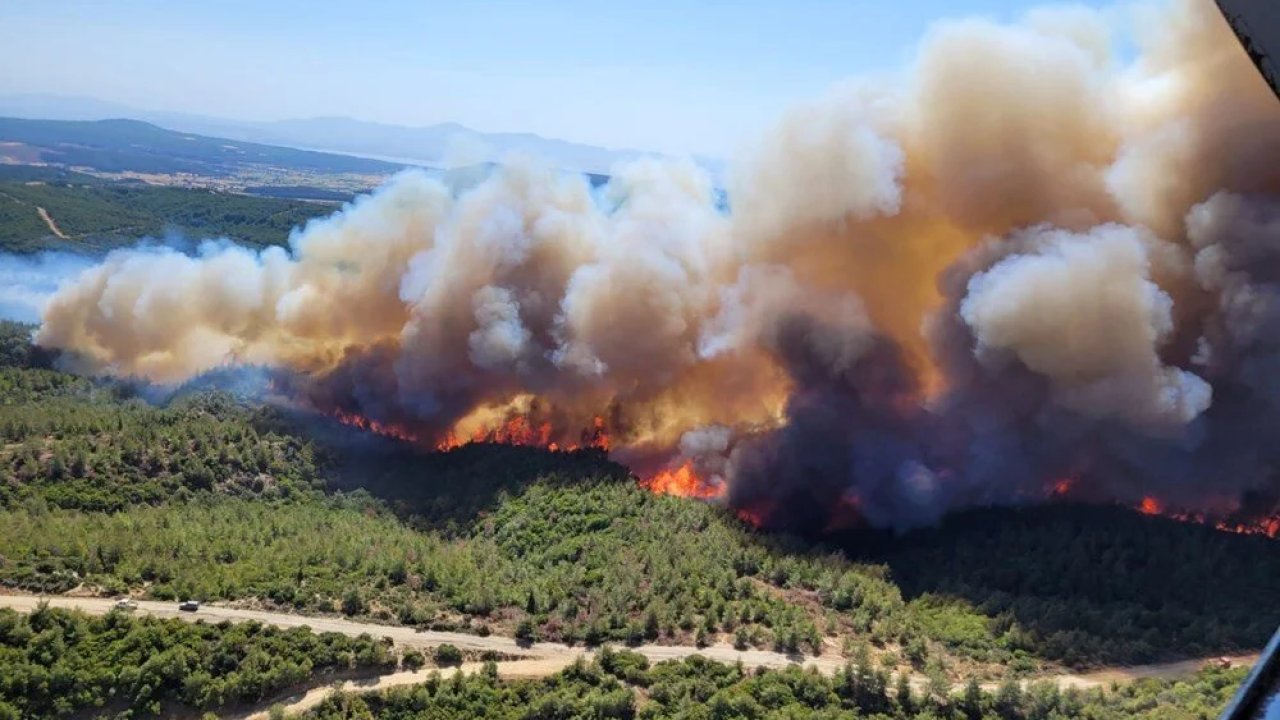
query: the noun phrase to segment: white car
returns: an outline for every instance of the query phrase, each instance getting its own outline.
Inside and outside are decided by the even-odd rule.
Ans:
[[[120,598],[115,601],[114,607],[119,610],[126,611],[132,611],[137,608],[137,604],[132,598]]]

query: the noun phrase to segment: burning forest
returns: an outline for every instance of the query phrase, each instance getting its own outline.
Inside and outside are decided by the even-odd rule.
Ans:
[[[618,167],[604,186],[515,157],[483,181],[459,188],[414,171],[293,234],[289,247],[256,251],[212,241],[191,255],[160,248],[118,249],[62,286],[45,308],[37,339],[74,371],[179,383],[212,370],[265,365],[292,402],[431,450],[476,441],[608,450],[651,490],[724,502],[742,517],[766,527],[918,526],[963,507],[1068,500],[1109,502],[1274,536],[1280,484],[1280,356],[1280,106],[1209,0],[1179,0],[1143,19],[1136,58],[1118,58],[1107,16],[1082,9],[1035,11],[1014,25],[969,20],[935,26],[908,68],[889,78],[853,80],[788,113],[732,167],[725,210],[708,175],[687,162],[644,160]]]

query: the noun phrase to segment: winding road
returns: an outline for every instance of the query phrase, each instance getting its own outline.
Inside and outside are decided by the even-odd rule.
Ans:
[[[464,651],[492,651],[510,659],[498,663],[499,675],[506,678],[535,678],[553,675],[580,658],[589,659],[595,651],[583,647],[552,643],[518,644],[514,638],[492,635],[486,637],[460,633],[418,630],[413,628],[360,622],[341,618],[299,615],[203,604],[197,612],[181,612],[173,602],[139,601],[135,612],[162,618],[176,618],[191,622],[254,621],[283,628],[306,627],[316,632],[335,632],[350,636],[367,635],[390,638],[398,645],[426,649],[449,643]],[[657,662],[698,655],[724,663],[742,662],[747,668],[779,668],[794,664],[814,667],[829,675],[845,665],[848,659],[836,654],[799,656],[758,649],[738,650],[724,643],[700,648],[690,646],[644,645],[627,648]],[[1146,678],[1174,678],[1192,675],[1211,658],[1147,665],[1108,668],[1082,674],[1064,673],[1036,678],[1055,681],[1062,687],[1088,688]],[[114,608],[114,599],[60,596],[0,595],[0,606],[30,613],[44,600],[52,607],[75,609],[92,614],[104,614]],[[364,680],[350,680],[343,683],[344,690],[375,690],[423,682],[435,671],[446,677],[455,672],[476,672],[483,666],[479,663],[470,663],[441,671],[433,667],[413,672],[397,672]],[[289,696],[274,698],[244,714],[228,716],[253,720],[267,717],[268,706],[278,703],[291,712],[299,712],[320,703],[332,690],[333,684],[321,683]],[[1230,657],[1233,665],[1250,665],[1258,658],[1257,654]],[[912,684],[924,685],[923,676]]]

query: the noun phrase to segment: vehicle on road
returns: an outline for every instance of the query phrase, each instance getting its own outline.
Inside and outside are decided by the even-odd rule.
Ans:
[[[119,610],[126,611],[132,611],[137,609],[137,602],[130,598],[120,598],[115,601],[114,607]]]
[[[184,600],[179,605],[179,610],[181,611],[194,612],[199,610],[199,602],[195,600]]]

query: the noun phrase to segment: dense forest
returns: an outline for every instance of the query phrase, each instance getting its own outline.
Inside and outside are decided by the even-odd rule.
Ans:
[[[880,720],[1100,720],[1123,717],[1138,720],[1198,720],[1218,713],[1242,678],[1243,670],[1206,669],[1189,682],[1144,681],[1108,689],[1062,690],[1052,683],[1021,683],[1011,679],[985,687],[973,681],[958,686],[934,672],[921,684],[877,666],[862,652],[832,677],[797,668],[749,671],[697,657],[651,665],[642,655],[605,646],[596,655],[544,680],[500,681],[492,660],[478,673],[427,674],[421,684],[374,694],[334,694],[305,716],[317,720],[365,718],[417,718],[447,720],[509,718],[876,718]],[[207,624],[131,616],[119,610],[97,617],[42,606],[28,616],[0,609],[0,720],[78,716],[133,718],[165,716],[264,704],[282,693],[339,678],[369,676],[394,670],[398,663],[415,670],[427,660],[415,649],[398,656],[387,640],[264,626],[253,622]],[[437,666],[457,662],[437,651]]]
[[[1199,525],[1140,515],[1121,507],[1054,505],[1029,508],[979,510],[946,518],[940,526],[898,538],[873,550],[873,557],[889,564],[895,581],[909,597],[959,597],[998,621],[1015,621],[1025,630],[1038,653],[1074,665],[1098,662],[1151,662],[1175,653],[1196,656],[1219,651],[1261,647],[1280,623],[1280,604],[1263,600],[1280,596],[1280,542],[1261,536],[1239,536]]]
[[[803,653],[838,652],[891,674],[924,673],[940,684],[1032,674],[1057,662],[1081,667],[1260,647],[1277,620],[1270,589],[1280,575],[1278,544],[1111,508],[1071,506],[977,512],[952,518],[937,528],[893,538],[871,532],[826,541],[760,534],[714,504],[649,494],[599,451],[556,453],[511,446],[469,445],[447,453],[423,453],[299,410],[267,405],[251,396],[210,389],[211,380],[162,395],[132,383],[79,378],[57,371],[55,359],[30,345],[30,327],[5,322],[0,336],[0,584],[29,591],[122,593],[161,599],[186,597],[355,616],[415,626],[573,643],[719,643]],[[608,695],[607,703],[657,717],[686,717],[691,696],[772,713],[806,674],[685,679],[685,700],[659,703],[662,674],[695,672],[684,665]],[[416,690],[384,698],[344,699],[387,717],[453,717],[430,709],[438,690]],[[1165,705],[1208,707],[1222,700],[1228,684],[1215,674],[1216,691],[1163,688],[1119,717],[1183,717],[1140,714]],[[827,684],[805,712],[848,710],[839,677]],[[532,686],[517,684],[484,690],[493,700],[515,714]],[[1233,578],[1246,578],[1259,593],[1214,593]],[[968,717],[949,704],[940,703],[931,717]],[[556,680],[587,697],[574,671]],[[1055,717],[1107,717],[1070,707]],[[890,706],[885,717],[914,717]]]
[[[173,237],[195,240],[227,238],[251,248],[285,244],[292,229],[336,210],[337,204],[249,196],[216,191],[124,183],[53,181],[0,181],[0,251],[28,253],[51,249],[93,252],[133,244],[140,238],[166,239]],[[66,239],[58,239],[36,210],[43,207]]]
[[[377,694],[335,694],[304,717],[316,720],[483,720],[555,718],[723,720],[769,718],[912,720],[1199,720],[1216,717],[1242,679],[1244,670],[1205,670],[1189,682],[1145,681],[1106,690],[1063,690],[1051,683],[1020,684],[1010,679],[989,690],[972,681],[958,687],[935,675],[920,689],[860,658],[831,677],[793,667],[779,671],[749,671],[696,657],[649,666],[642,655],[621,651],[601,653],[593,662],[581,662],[546,680],[503,682],[492,671],[443,679],[433,677],[421,685]]]
[[[130,616],[121,610],[97,616],[41,606],[28,616],[0,608],[0,719],[59,717],[86,710],[106,714],[133,711],[141,715],[159,716],[170,703],[204,710],[260,701],[272,693],[316,677],[345,671],[386,672],[399,662],[389,643],[366,636],[354,638],[334,633],[315,634],[303,628],[283,630],[254,623],[191,624],[182,621]]]

